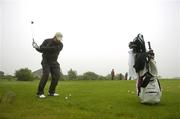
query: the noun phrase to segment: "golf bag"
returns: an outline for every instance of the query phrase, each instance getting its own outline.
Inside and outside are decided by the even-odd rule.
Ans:
[[[147,53],[146,50],[145,44],[143,36],[144,35],[138,34],[136,38],[131,42],[129,44],[129,48],[133,50],[132,51],[133,55],[131,55],[130,59],[135,59],[130,61],[134,61],[132,64],[134,65],[128,68],[133,68],[136,73],[137,83],[136,85],[137,89],[137,93],[140,99],[141,103],[147,103],[152,104],[159,103],[160,101],[161,95],[162,95],[160,83],[158,79],[158,73],[156,65],[154,58],[154,53],[152,49],[151,50],[150,42],[148,43],[149,47],[149,51]]]
[[[143,103],[155,104],[160,102],[161,95],[162,95],[160,83],[158,78],[158,74],[155,62],[152,58],[145,66],[145,68],[142,72],[141,70],[138,75],[139,75],[139,80],[138,78],[137,82],[138,95],[142,104]]]

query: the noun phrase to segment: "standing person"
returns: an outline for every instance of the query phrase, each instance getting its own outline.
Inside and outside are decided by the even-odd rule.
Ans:
[[[44,94],[44,88],[47,82],[49,75],[50,72],[52,77],[51,83],[49,89],[49,96],[58,96],[60,95],[56,93],[55,90],[58,83],[58,81],[60,77],[60,66],[57,60],[58,58],[58,56],[63,47],[62,38],[62,34],[59,32],[57,32],[53,38],[48,39],[44,40],[44,41],[40,46],[40,47],[34,42],[33,41],[33,46],[38,52],[42,53],[42,58],[43,58],[41,63],[42,65],[43,73],[40,81],[39,84],[37,92],[37,96],[40,98],[45,98],[46,96]]]
[[[115,73],[113,68],[112,70],[111,73],[111,79],[114,80]]]

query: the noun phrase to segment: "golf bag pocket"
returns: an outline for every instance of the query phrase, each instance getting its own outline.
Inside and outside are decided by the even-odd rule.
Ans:
[[[160,100],[162,93],[160,89],[160,86],[157,78],[153,77],[153,79],[152,77],[146,87],[141,87],[141,90],[139,95],[141,103],[144,103],[155,104],[160,102]]]
[[[146,72],[142,78],[143,80],[141,83],[141,87],[145,88],[151,80],[153,76],[148,72]]]

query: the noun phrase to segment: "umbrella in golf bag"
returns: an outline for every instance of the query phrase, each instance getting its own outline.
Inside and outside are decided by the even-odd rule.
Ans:
[[[152,104],[159,103],[160,101],[161,95],[162,95],[160,83],[158,77],[158,73],[155,60],[154,59],[154,53],[152,49],[151,48],[150,42],[148,42],[149,50],[150,51],[146,51],[145,43],[144,40],[143,35],[139,34],[138,34],[136,38],[131,42],[129,44],[129,48],[132,49],[132,53],[134,54],[134,63],[133,67],[129,67],[134,69],[136,73],[137,81],[136,88],[137,86],[137,93],[140,99],[141,103],[148,103]]]

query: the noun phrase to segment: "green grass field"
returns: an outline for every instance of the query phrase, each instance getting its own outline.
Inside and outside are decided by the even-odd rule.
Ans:
[[[11,81],[4,81],[0,80],[0,119],[180,119],[180,80],[161,80],[161,84],[163,89],[163,96],[160,104],[156,105],[148,105],[140,104],[138,99],[136,95],[135,86],[135,81],[109,81],[111,80],[103,81],[60,81],[56,91],[61,95],[58,97],[48,97],[45,99],[38,99],[35,95],[38,81],[29,82]],[[45,90],[47,95],[49,83],[48,83]],[[66,101],[65,96],[69,97]],[[68,95],[71,94],[71,97]]]

